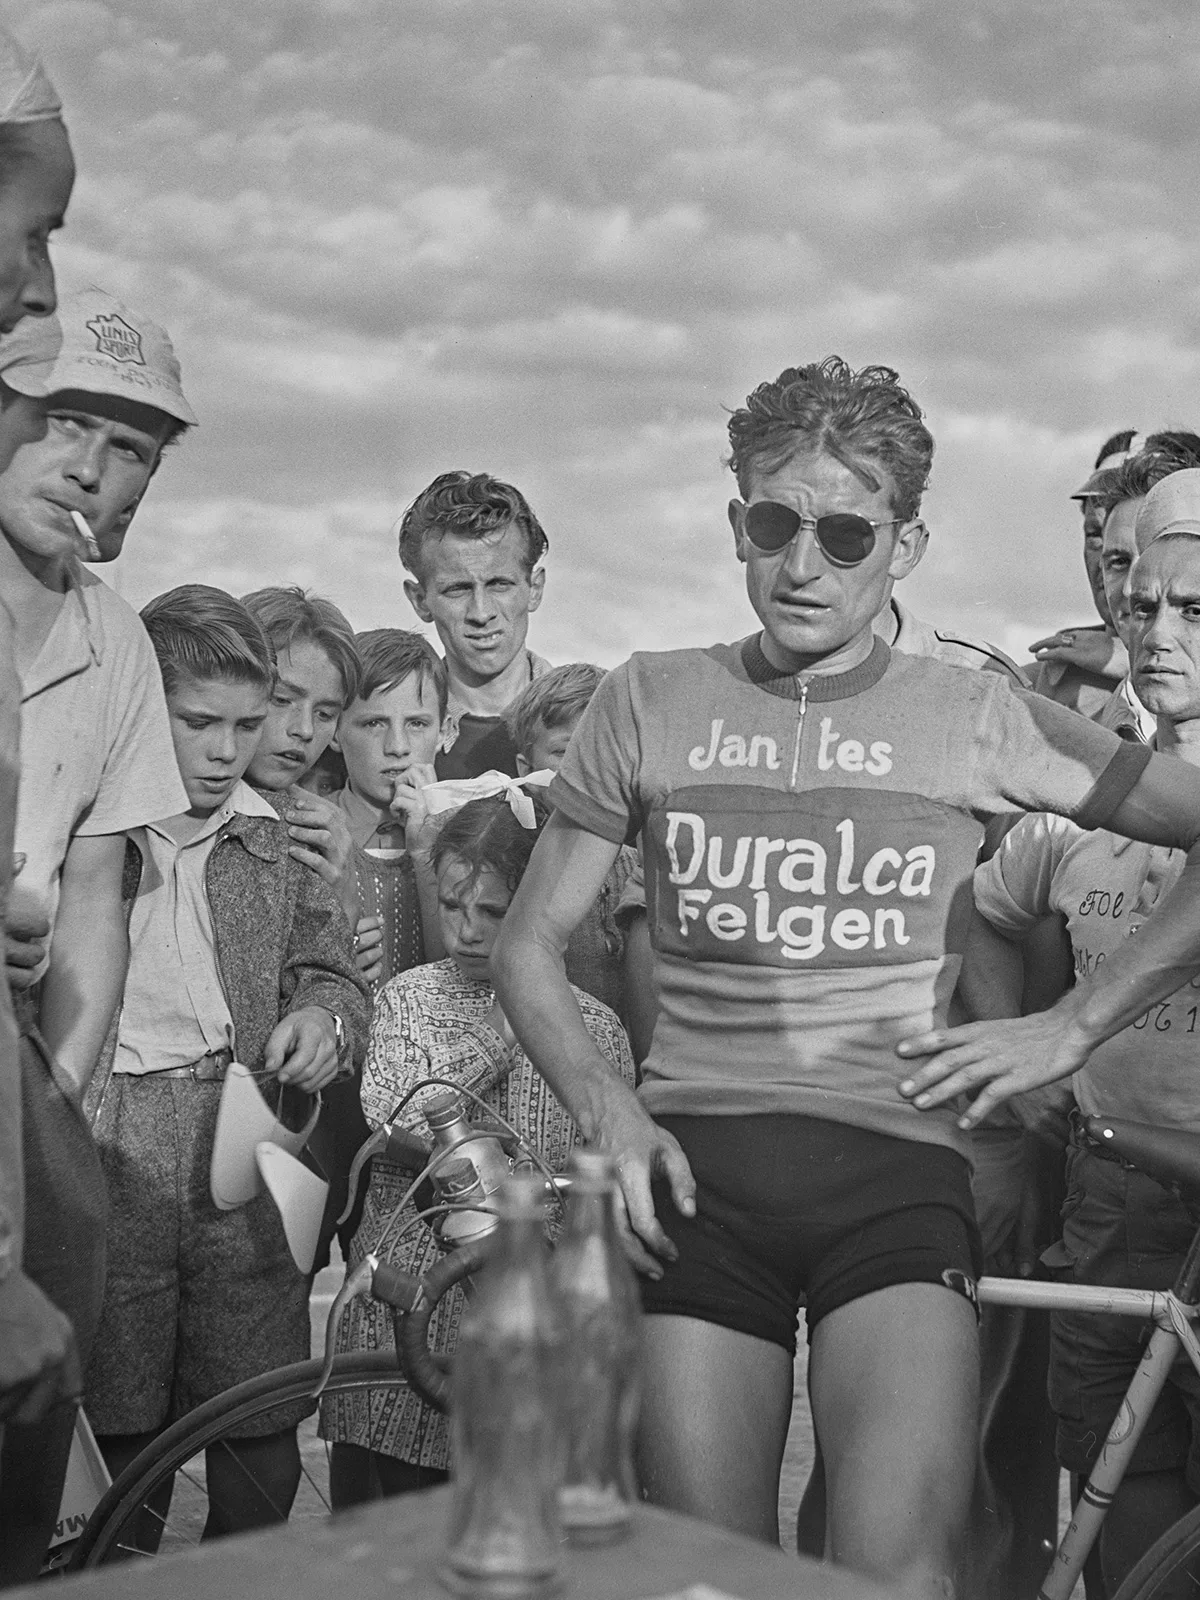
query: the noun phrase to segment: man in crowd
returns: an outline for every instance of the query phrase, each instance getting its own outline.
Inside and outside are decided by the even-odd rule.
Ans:
[[[74,179],[74,164],[58,97],[41,66],[4,30],[0,28],[0,333],[10,333],[25,315],[46,316],[55,310],[56,292],[48,239],[64,218]],[[81,1377],[70,1321],[23,1271],[24,1221],[21,1092],[18,1036],[7,982],[0,983],[0,1450],[3,1444],[6,1418],[31,1426],[53,1402],[77,1395]],[[5,606],[0,603],[0,927],[11,887],[19,771],[20,690],[16,670],[13,623]]]
[[[1147,495],[1158,482],[1178,472],[1200,466],[1200,436],[1186,431],[1170,431],[1149,436],[1141,450],[1108,475],[1099,501],[1102,521],[1102,575],[1107,607],[1117,634],[1128,651],[1130,623],[1129,597],[1132,568],[1142,550],[1137,532],[1140,511]],[[1141,704],[1129,674],[1125,675],[1095,719],[1127,738],[1147,744],[1154,738],[1155,717]]]
[[[545,574],[540,564],[548,549],[548,538],[524,496],[516,488],[487,475],[456,471],[439,475],[404,512],[399,535],[399,558],[411,576],[404,589],[420,620],[435,627],[444,652],[449,688],[447,726],[435,769],[440,779],[473,777],[492,768],[517,777],[517,754],[504,718],[530,682],[548,666],[526,646],[529,618],[541,603]]]
[[[1031,647],[1036,659],[1027,669],[1034,690],[1089,717],[1096,717],[1106,708],[1111,694],[1128,672],[1128,657],[1107,608],[1101,566],[1104,490],[1114,472],[1139,452],[1145,440],[1133,430],[1124,430],[1107,438],[1097,457],[1092,472],[1071,498],[1079,504],[1082,513],[1085,570],[1100,624],[1068,628],[1037,642]]]
[[[1017,940],[1031,923],[1048,914],[1063,915],[1069,927],[1077,972],[1104,972],[1103,963],[1154,911],[1183,868],[1183,854],[1135,844],[1103,830],[1084,832],[1059,816],[1023,817],[975,879],[976,906],[1000,933]],[[1184,469],[1160,478],[1147,493],[1118,502],[1136,521],[1135,560],[1124,597],[1109,590],[1110,610],[1122,620],[1137,695],[1156,719],[1156,748],[1173,759],[1200,765],[1200,644],[1195,600],[1200,584],[1200,471]],[[1173,1283],[1196,1226],[1185,1205],[1147,1175],[1129,1169],[1095,1146],[1075,1116],[1061,1242],[1050,1259],[1067,1282],[1164,1290]],[[1152,1010],[1153,1027],[1138,1018],[1094,1052],[1072,1081],[1080,1112],[1200,1132],[1200,1090],[1196,1084],[1197,1044],[1187,1029],[1195,1017],[1195,991],[1187,985]],[[1200,1405],[1196,1374],[1184,1360],[1153,1409],[1129,1467],[1105,1518],[1100,1548],[1107,1593],[1115,1593],[1130,1568],[1169,1525],[1197,1502],[1189,1460],[1196,1447]],[[1094,1465],[1124,1393],[1144,1351],[1144,1330],[1127,1318],[1061,1313],[1054,1315],[1050,1395],[1058,1416],[1057,1445],[1060,1459],[1079,1487]],[[1122,476],[1146,462],[1141,456],[1121,469]],[[1091,914],[1099,902],[1112,909],[1103,917]]]
[[[17,994],[23,1096],[27,1272],[71,1321],[85,1362],[102,1294],[105,1197],[99,1166],[81,1104],[123,986],[128,953],[120,887],[127,830],[185,808],[155,656],[136,614],[79,562],[117,550],[166,446],[196,420],[181,390],[179,365],[163,329],[97,289],[64,300],[54,317],[26,320],[0,348],[0,599],[13,617],[23,736],[15,851],[21,864],[9,906],[7,974]],[[8,1427],[0,1469],[0,1570],[10,1582],[35,1577],[54,1524],[73,1424],[73,1408],[62,1404],[38,1427]]]

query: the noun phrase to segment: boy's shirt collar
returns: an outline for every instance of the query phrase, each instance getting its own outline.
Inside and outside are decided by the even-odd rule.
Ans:
[[[200,824],[197,830],[180,839],[171,825],[183,820],[187,813],[145,825],[149,830],[168,840],[178,848],[185,848],[213,837],[236,816],[260,817],[278,821],[278,814],[272,806],[243,780],[239,779],[223,804]]]
[[[403,819],[393,819],[370,802],[357,795],[347,783],[335,798],[335,802],[345,815],[353,843],[360,848],[404,849],[405,833]]]

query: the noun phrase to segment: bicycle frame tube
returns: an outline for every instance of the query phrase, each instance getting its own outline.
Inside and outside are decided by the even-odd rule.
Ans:
[[[1200,1305],[1192,1303],[1200,1273],[1200,1247],[1194,1241],[1173,1290],[1154,1291],[990,1277],[981,1278],[978,1287],[981,1302],[1038,1309],[1121,1315],[1153,1320],[1156,1326],[1039,1592],[1038,1600],[1070,1600],[1085,1562],[1182,1345],[1200,1373],[1200,1349],[1190,1326],[1200,1313]]]
[[[1175,1330],[1160,1323],[1155,1329],[1064,1534],[1037,1600],[1069,1600],[1155,1403],[1162,1390],[1181,1345]]]
[[[985,1276],[978,1281],[979,1300],[984,1303],[1017,1306],[1034,1309],[1125,1315],[1147,1319],[1166,1315],[1167,1292],[1056,1283],[1037,1280]],[[1183,1308],[1193,1318],[1200,1307]]]

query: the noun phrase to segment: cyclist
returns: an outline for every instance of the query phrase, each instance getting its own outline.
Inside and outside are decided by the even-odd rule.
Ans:
[[[995,929],[1015,939],[1048,912],[1066,917],[1078,975],[1103,977],[1106,960],[1146,921],[1184,868],[1182,852],[1136,843],[1104,830],[1086,833],[1062,817],[1039,815],[1024,817],[975,877],[976,905]],[[1200,530],[1200,470],[1178,472],[1141,506],[1136,535],[1146,552],[1133,566],[1123,624],[1133,664],[1133,689],[1157,721],[1156,749],[1196,767],[1200,757],[1200,543],[1194,534],[1163,532],[1190,517]],[[1164,1289],[1173,1282],[1196,1227],[1183,1203],[1148,1176],[1129,1168],[1087,1138],[1078,1114],[1074,1116],[1061,1242],[1048,1257],[1070,1282]],[[1071,1081],[1081,1111],[1200,1131],[1200,1099],[1194,1082],[1200,1044],[1196,1029],[1200,993],[1193,980],[1096,1048]],[[1176,1364],[1105,1519],[1100,1547],[1104,1579],[1110,1594],[1153,1541],[1200,1499],[1200,1382],[1189,1361]],[[1144,1350],[1144,1327],[1127,1318],[1057,1313],[1052,1320],[1051,1399],[1057,1415],[1057,1450],[1061,1464],[1080,1478],[1090,1473]]]
[[[741,492],[729,515],[762,633],[738,644],[636,657],[609,675],[585,715],[550,793],[558,809],[540,841],[493,958],[497,992],[522,1044],[593,1143],[615,1155],[632,1230],[629,1245],[645,1272],[647,1379],[639,1465],[652,1500],[773,1540],[778,1474],[790,1411],[797,1300],[807,1298],[810,1398],[829,1483],[827,1550],[834,1559],[916,1595],[949,1595],[973,1473],[977,1395],[974,1283],[979,1253],[965,1145],[948,1109],[921,1117],[897,1095],[897,1043],[941,1021],[959,969],[973,871],[986,817],[1015,809],[1051,810],[1190,847],[1200,830],[1200,780],[1143,749],[998,676],[891,651],[871,630],[888,584],[913,568],[924,532],[918,510],[933,451],[919,408],[886,367],[854,373],[835,357],[760,386],[730,419],[731,461]],[[560,955],[623,842],[642,836],[660,1011],[639,1097],[610,1082],[581,1027]],[[1200,910],[1179,938],[1200,953]]]

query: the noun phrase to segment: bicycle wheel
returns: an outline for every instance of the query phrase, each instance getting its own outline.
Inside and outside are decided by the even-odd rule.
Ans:
[[[224,1447],[250,1424],[268,1424],[273,1409],[293,1420],[296,1406],[310,1395],[323,1366],[319,1359],[273,1370],[230,1389],[186,1415],[158,1436],[116,1479],[89,1519],[67,1566],[70,1571],[99,1566],[110,1561],[178,1552],[198,1545],[209,1510],[205,1450]],[[300,1427],[301,1482],[292,1506],[281,1508],[280,1521],[324,1517],[332,1513],[328,1487],[329,1445],[317,1437],[316,1414],[320,1402],[313,1400]],[[383,1402],[408,1387],[392,1350],[337,1356],[325,1395],[363,1390]],[[152,1526],[154,1549],[147,1549],[139,1530]]]
[[[1200,1506],[1196,1506],[1172,1525],[1150,1548],[1122,1582],[1114,1600],[1196,1600],[1200,1595]]]

